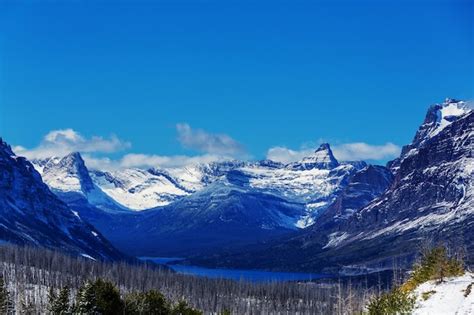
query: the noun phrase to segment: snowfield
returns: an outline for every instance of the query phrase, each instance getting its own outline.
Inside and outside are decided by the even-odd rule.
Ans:
[[[417,300],[413,314],[418,315],[448,315],[452,314],[461,315],[474,314],[474,273],[469,272],[464,275],[459,277],[449,278],[443,282],[438,284],[436,281],[429,281],[419,286],[415,291]]]

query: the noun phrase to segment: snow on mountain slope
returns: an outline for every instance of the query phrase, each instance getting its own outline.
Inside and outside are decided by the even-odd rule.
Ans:
[[[76,192],[85,194],[94,188],[93,184],[84,165],[84,163],[79,153],[75,152],[62,158],[58,157],[54,157],[43,160],[36,160],[32,161],[34,166],[42,176],[43,180],[47,183],[50,188],[67,192]]]
[[[330,205],[334,202],[340,192],[347,184],[348,178],[360,168],[367,165],[364,163],[339,163],[333,155],[331,150],[329,144],[322,144],[311,156],[303,158],[302,160],[282,167],[268,166],[266,164],[254,163],[250,163],[239,170],[248,176],[249,184],[251,187],[306,205],[306,214],[301,217],[296,224],[297,227],[303,228],[313,224],[316,217]]]
[[[82,195],[91,204],[105,209],[110,206],[137,211],[165,206],[187,196],[203,189],[212,183],[228,181],[232,176],[240,179],[235,184],[286,199],[291,202],[304,204],[307,210],[295,224],[299,229],[313,224],[316,217],[333,202],[347,182],[348,177],[367,164],[363,162],[340,163],[336,160],[328,144],[323,144],[311,155],[298,162],[285,165],[266,160],[254,162],[228,161],[191,165],[182,168],[160,169],[121,169],[113,171],[88,170],[79,153],[74,153],[62,158],[53,157],[49,159],[34,161],[35,166],[51,189],[60,195],[67,194],[69,199],[72,192]]]
[[[112,172],[91,171],[91,176],[93,181],[100,189],[117,202],[126,207],[132,210],[144,210],[166,205],[190,193],[183,188],[178,186],[175,181],[168,176],[150,170],[132,169],[125,169]]]
[[[332,169],[338,167],[339,163],[334,156],[330,147],[328,143],[323,143],[312,155],[305,157],[300,161],[288,164],[287,168],[297,170],[305,170],[317,168],[320,169]]]
[[[395,259],[399,265],[408,266],[415,256],[421,240],[430,240],[434,242],[450,242],[466,249],[466,263],[474,265],[474,111],[462,107],[463,114],[453,108],[454,104],[461,102],[449,100],[442,105],[431,107],[425,120],[418,131],[412,143],[406,147],[400,158],[389,164],[395,172],[393,182],[389,178],[390,174],[383,170],[373,170],[373,176],[361,177],[352,185],[347,186],[332,205],[319,217],[315,224],[289,239],[263,245],[255,252],[245,253],[239,252],[226,256],[209,258],[214,263],[227,262],[227,266],[242,268],[258,266],[262,268],[281,268],[297,270],[320,271],[330,267],[338,271],[349,265],[364,268],[392,268]],[[431,130],[435,130],[440,126],[429,118],[435,113],[442,112],[445,107],[450,114],[449,123],[433,137]],[[374,189],[377,184],[390,187],[380,195],[381,190]],[[369,184],[375,187],[366,187],[366,178]]]
[[[391,168],[393,173],[396,173],[402,161],[407,157],[417,153],[417,148],[422,146],[436,136],[453,122],[472,111],[466,102],[448,98],[441,104],[432,105],[428,110],[424,122],[419,128],[412,142],[402,148],[402,151],[400,157],[388,163],[388,167]]]
[[[249,176],[249,183],[251,187],[268,192],[295,202],[300,202],[306,205],[307,214],[298,221],[297,226],[302,228],[312,224],[315,216],[320,212],[327,208],[335,199],[338,193],[345,184],[348,176],[357,170],[352,165],[342,165],[332,170],[314,168],[306,170],[271,169],[249,166],[240,170]]]
[[[413,313],[415,315],[433,315],[437,314],[448,315],[469,315],[474,314],[474,274],[468,272],[462,276],[449,278],[439,284],[435,281],[431,281],[421,284],[415,291],[415,295],[417,299]]]
[[[86,222],[82,220],[80,216],[55,196],[43,182],[40,175],[29,161],[23,158],[15,156],[10,147],[0,139],[0,240],[23,245],[39,246],[71,253],[77,255],[87,255],[98,259],[113,260],[125,257],[119,252],[104,238],[100,232]]]
[[[48,159],[38,160],[33,160],[32,163],[37,171],[41,174],[43,180],[50,188],[54,192],[65,202],[74,201],[78,199],[85,199],[89,202],[102,208],[108,210],[126,210],[122,205],[111,198],[95,185],[79,152],[73,152],[62,158],[58,157],[53,157]]]

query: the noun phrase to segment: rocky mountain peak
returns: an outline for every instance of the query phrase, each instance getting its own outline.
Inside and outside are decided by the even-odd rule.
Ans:
[[[339,166],[339,162],[337,160],[334,156],[329,144],[327,143],[322,143],[319,147],[314,153],[309,156],[305,157],[300,161],[295,163],[290,163],[289,168],[297,170],[306,170],[315,168],[324,169],[331,169],[335,168]]]
[[[84,161],[79,152],[73,152],[62,158],[52,158],[46,163],[43,169],[43,179],[53,188],[68,191],[81,191],[84,193],[88,193],[94,189],[94,185]]]
[[[8,155],[14,155],[14,154],[9,144],[7,144],[0,136],[0,151],[6,153]]]
[[[468,114],[472,112],[472,110],[465,101],[456,100],[456,99],[447,98],[443,103],[430,106],[428,110],[423,123],[419,128],[413,140],[410,144],[403,147],[400,157],[395,160],[388,163],[388,166],[395,174],[398,169],[402,161],[407,157],[415,154],[417,150],[431,142],[433,138],[437,137],[442,131],[456,121],[463,118]]]

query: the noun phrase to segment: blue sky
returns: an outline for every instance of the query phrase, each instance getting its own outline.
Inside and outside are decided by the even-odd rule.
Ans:
[[[404,145],[411,140],[429,105],[451,97],[472,100],[474,93],[473,1],[350,1],[240,1],[148,1],[114,4],[110,1],[0,2],[0,134],[7,142],[29,148],[74,147],[94,156],[118,159],[125,154],[140,154],[142,159],[153,158],[226,155],[264,159],[269,149],[276,147],[290,148],[296,151],[314,146],[324,140],[336,145],[363,143],[372,151],[388,150],[386,156],[367,156],[377,161],[385,161],[395,154],[386,144]],[[67,130],[59,134],[53,130]]]

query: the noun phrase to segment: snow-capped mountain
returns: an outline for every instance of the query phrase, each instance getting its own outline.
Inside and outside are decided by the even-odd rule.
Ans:
[[[329,144],[322,144],[311,156],[303,158],[301,161],[281,167],[267,166],[259,163],[249,164],[239,169],[247,178],[250,187],[279,196],[291,201],[300,203],[305,205],[306,210],[302,217],[296,222],[297,227],[303,228],[309,226],[314,223],[315,219],[330,205],[334,202],[339,194],[348,183],[349,177],[360,169],[366,166],[365,162],[355,163],[339,163],[332,153]]]
[[[102,235],[99,231],[82,219],[79,214],[71,209],[54,195],[43,182],[41,177],[30,162],[21,157],[17,157],[6,143],[0,138],[0,241],[24,245],[39,246],[64,251],[93,259],[100,259],[111,260],[125,258]],[[72,184],[67,182],[69,188]]]
[[[176,180],[169,175],[165,171],[134,169],[125,169],[111,172],[95,171],[90,172],[93,182],[107,195],[121,205],[131,210],[139,211],[166,205],[184,196],[189,195],[190,191],[178,184]]]
[[[160,169],[121,169],[113,171],[87,170],[83,160],[79,153],[73,153],[63,158],[54,157],[49,159],[32,161],[51,189],[67,202],[75,198],[85,198],[90,204],[108,211],[115,210],[144,210],[165,206],[204,189],[209,185],[218,182],[225,183],[238,177],[240,181],[232,184],[285,199],[291,202],[305,205],[305,210],[295,222],[296,227],[303,228],[313,224],[316,217],[328,207],[347,184],[347,179],[358,170],[366,166],[364,162],[341,163],[336,160],[328,144],[322,144],[314,153],[298,162],[286,165],[266,160],[253,162],[235,161],[228,161],[191,165],[182,168]]]
[[[459,118],[472,111],[466,102],[447,98],[444,103],[432,105],[428,110],[423,124],[419,128],[412,142],[402,148],[402,151],[400,157],[388,163],[388,166],[392,169],[393,173],[396,173],[402,161],[407,157],[416,153],[418,148],[422,146],[427,142],[437,135],[444,129]]]
[[[303,158],[301,161],[289,164],[287,168],[295,170],[308,170],[316,168],[321,169],[332,169],[338,167],[339,163],[334,156],[330,147],[328,143],[324,143],[311,155]]]
[[[62,157],[52,157],[47,159],[37,160],[33,160],[32,163],[37,171],[41,174],[43,180],[55,194],[56,194],[64,201],[69,204],[77,202],[88,202],[101,208],[108,211],[122,211],[127,209],[109,196],[93,182],[88,170],[79,152],[74,152]]]
[[[289,269],[318,271],[327,267],[352,268],[391,268],[396,260],[399,266],[410,262],[424,240],[435,242],[449,242],[452,246],[465,248],[467,255],[467,263],[474,263],[474,241],[474,111],[463,102],[448,99],[442,104],[432,106],[411,144],[405,147],[399,158],[388,164],[395,173],[393,182],[384,193],[367,204],[354,211],[352,188],[362,185],[355,195],[365,191],[370,193],[371,189],[363,188],[364,176],[354,176],[350,179],[356,181],[356,186],[349,184],[339,196],[337,201],[322,215],[314,225],[285,241],[263,245],[258,248],[258,252],[238,253],[210,259],[207,263],[229,265],[240,267],[282,268]],[[389,175],[384,171],[376,173],[374,168],[372,176],[377,173],[378,181],[389,183]],[[200,263],[206,263],[205,259],[201,259]]]
[[[58,196],[82,216],[101,230],[119,249],[139,255],[169,255],[193,253],[214,248],[229,242],[241,244],[264,240],[310,226],[328,207],[334,203],[350,182],[351,177],[367,165],[363,162],[338,162],[332,153],[329,144],[323,144],[311,155],[298,162],[287,165],[266,160],[253,162],[228,161],[191,165],[183,168],[165,169],[122,169],[113,171],[88,170],[79,153],[73,153],[63,158],[53,158],[34,162],[45,181]],[[374,198],[386,188],[385,184],[376,180],[366,183],[372,193],[364,198]],[[369,187],[373,184],[381,187]]]

